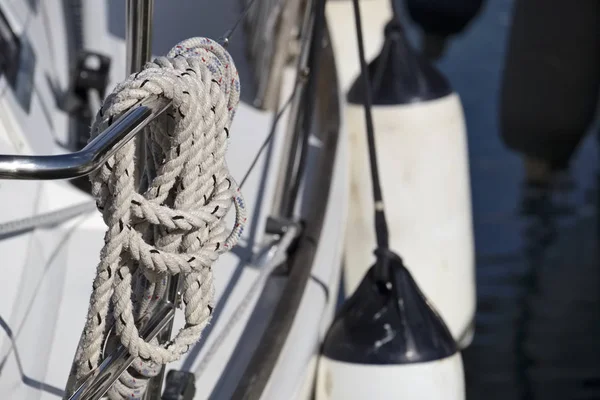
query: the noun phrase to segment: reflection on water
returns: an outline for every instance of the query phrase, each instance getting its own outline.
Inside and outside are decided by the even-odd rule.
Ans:
[[[595,195],[585,187],[595,188],[597,183],[580,180],[578,188],[569,193],[538,194],[536,203],[529,214],[519,216],[515,211],[512,219],[483,221],[476,225],[482,229],[504,228],[511,232],[522,242],[519,250],[493,254],[480,253],[478,260],[479,299],[477,321],[477,335],[472,347],[464,353],[470,399],[600,399],[600,300],[600,271],[597,260],[597,227]],[[473,182],[475,191],[478,183]]]
[[[511,14],[512,0],[487,1],[486,9],[465,35],[454,42],[448,54],[439,64],[460,94],[464,104],[469,132],[473,202],[477,257],[478,309],[474,342],[464,355],[469,400],[554,399],[600,399],[600,269],[598,263],[598,211],[597,144],[595,135],[590,135],[578,151],[570,174],[573,185],[546,192],[522,188],[523,174],[521,160],[504,147],[499,138],[497,119],[500,75]],[[523,196],[528,196],[528,207],[523,210]]]

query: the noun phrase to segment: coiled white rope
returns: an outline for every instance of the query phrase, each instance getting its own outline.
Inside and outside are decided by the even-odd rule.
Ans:
[[[108,394],[111,399],[138,399],[143,396],[148,379],[159,372],[162,365],[177,360],[197,342],[212,313],[214,288],[211,267],[217,258],[236,244],[246,220],[243,200],[236,183],[229,173],[225,159],[229,130],[239,99],[239,82],[236,69],[228,53],[217,42],[204,38],[193,38],[181,42],[164,57],[158,58],[120,84],[105,101],[92,127],[92,138],[96,136],[118,117],[141,99],[156,96],[157,102],[173,99],[172,109],[152,122],[145,133],[147,158],[140,192],[136,191],[134,179],[134,146],[131,142],[117,152],[104,166],[91,175],[93,195],[108,227],[94,284],[86,324],[78,348],[67,392],[73,389],[99,364],[107,331],[114,323],[114,330],[120,342],[136,359],[128,372],[124,373]],[[182,294],[186,324],[166,345],[145,341],[140,337],[139,330],[167,289],[167,275],[181,274]],[[236,213],[235,226],[231,229],[226,226],[224,218],[233,203]]]

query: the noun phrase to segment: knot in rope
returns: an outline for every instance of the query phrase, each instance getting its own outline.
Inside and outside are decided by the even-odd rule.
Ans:
[[[106,99],[92,127],[92,138],[97,136],[122,114],[143,99],[155,98],[158,106],[171,99],[172,107],[145,127],[145,166],[138,189],[134,177],[134,145],[131,141],[91,175],[92,191],[107,227],[105,241],[93,286],[87,320],[75,360],[75,378],[78,382],[99,365],[104,341],[112,324],[120,342],[136,359],[133,365],[134,371],[126,372],[108,393],[111,398],[141,398],[145,390],[145,380],[159,372],[162,365],[179,359],[200,337],[211,316],[214,287],[211,267],[218,257],[236,244],[246,220],[243,200],[237,184],[228,171],[225,159],[230,126],[239,100],[239,81],[236,69],[228,53],[217,42],[204,38],[193,38],[179,43],[166,55],[146,64],[142,71],[127,78]],[[151,314],[167,290],[167,276],[181,274],[181,289],[186,325],[165,345],[140,338],[141,322]],[[224,219],[233,203],[237,217],[233,229],[227,226]]]

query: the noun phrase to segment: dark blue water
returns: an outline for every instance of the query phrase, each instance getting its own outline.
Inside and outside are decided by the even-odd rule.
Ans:
[[[597,135],[591,134],[578,150],[570,173],[576,186],[571,190],[554,194],[546,201],[540,201],[532,215],[524,216],[519,213],[522,194],[523,171],[520,157],[505,148],[499,136],[497,116],[501,72],[513,0],[487,1],[486,9],[463,36],[454,41],[448,53],[439,65],[462,98],[468,127],[477,261],[478,307],[474,342],[464,355],[469,400],[553,399],[600,399],[600,269],[598,263],[597,180]]]

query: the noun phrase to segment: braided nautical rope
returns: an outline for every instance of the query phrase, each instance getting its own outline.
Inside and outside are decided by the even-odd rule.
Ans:
[[[239,101],[239,79],[231,57],[219,44],[207,38],[192,38],[179,43],[166,55],[146,64],[142,71],[129,77],[107,97],[92,127],[92,138],[96,136],[119,116],[142,99],[154,96],[157,102],[172,99],[172,108],[149,124],[146,133],[146,161],[140,187],[137,191],[134,179],[134,143],[127,144],[99,169],[91,175],[92,191],[108,228],[94,282],[86,324],[77,350],[69,387],[75,387],[101,362],[102,350],[108,331],[112,325],[120,342],[136,359],[130,368],[111,389],[108,394],[111,399],[138,399],[143,396],[148,379],[158,374],[162,365],[177,360],[197,342],[212,313],[214,288],[211,267],[218,257],[236,244],[246,220],[243,199],[236,183],[229,173],[225,159],[230,126]],[[183,303],[186,325],[165,345],[145,341],[140,337],[139,330],[167,290],[167,276],[181,274]],[[234,228],[228,228],[224,218],[233,203],[236,216]]]

